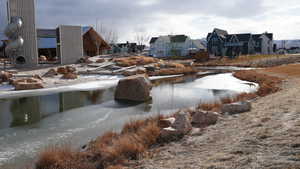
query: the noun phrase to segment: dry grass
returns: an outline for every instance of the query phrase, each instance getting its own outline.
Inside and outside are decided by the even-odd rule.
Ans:
[[[214,60],[207,62],[199,64],[197,65],[202,66],[224,66],[228,65],[241,66],[250,66],[253,61],[257,61],[265,59],[280,58],[288,57],[285,55],[245,55],[243,56],[239,56],[239,57],[235,59],[223,58],[218,60]]]
[[[122,133],[108,132],[94,141],[89,144],[87,151],[84,152],[74,151],[71,149],[63,146],[61,147],[53,147],[47,149],[39,155],[39,158],[35,165],[37,169],[85,169],[108,168],[122,168],[122,165],[125,165],[127,160],[136,160],[140,158],[147,149],[156,144],[159,137],[161,128],[158,125],[158,120],[163,117],[157,117],[153,118],[150,118],[146,120],[139,120],[131,122],[125,125]]]
[[[289,64],[291,65],[286,65],[275,67],[265,69],[264,71],[272,73],[274,73],[284,76],[286,76],[286,78],[293,77],[300,77],[300,64]]]
[[[79,153],[81,152],[74,151],[70,148],[67,146],[62,146],[58,147],[54,146],[55,147],[50,147],[48,148],[39,155],[39,159],[35,165],[36,169],[95,169],[95,167],[93,163],[89,163],[85,157],[84,154]]]
[[[262,73],[258,73],[254,70],[248,70],[246,71],[239,71],[235,73],[234,74],[235,77],[240,79],[243,80],[258,83],[260,86],[260,88],[258,92],[257,91],[257,95],[263,97],[269,94],[274,93],[280,90],[279,84],[280,85],[282,81],[283,80],[277,77],[267,75]]]
[[[114,59],[114,62],[118,65],[116,66],[127,67],[137,65],[145,65],[158,62],[158,59],[152,58],[153,57],[137,56],[133,56],[129,57],[119,58]]]

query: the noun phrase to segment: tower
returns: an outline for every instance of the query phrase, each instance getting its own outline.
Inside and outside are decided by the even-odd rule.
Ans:
[[[23,43],[18,49],[16,53],[12,56],[13,62],[16,66],[33,67],[38,65],[38,60],[37,37],[36,27],[35,8],[35,0],[8,0],[7,9],[8,7],[8,18],[10,25],[12,22],[14,17],[15,18],[20,18],[22,22],[22,26],[18,31],[18,36],[23,39]]]

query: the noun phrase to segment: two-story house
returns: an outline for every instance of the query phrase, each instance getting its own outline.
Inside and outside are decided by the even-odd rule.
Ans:
[[[200,42],[199,44],[199,40],[193,40],[189,37],[185,35],[169,35],[165,36],[153,37],[150,41],[150,55],[156,57],[169,57],[184,56],[188,56],[191,50],[205,50],[205,48]]]
[[[210,55],[219,56],[223,57],[224,56],[235,56],[253,54],[272,54],[273,52],[273,34],[271,33],[255,34],[248,33],[242,34],[228,34],[228,32],[224,30],[218,29],[217,28],[213,30],[213,32],[208,34],[207,39],[207,48]]]

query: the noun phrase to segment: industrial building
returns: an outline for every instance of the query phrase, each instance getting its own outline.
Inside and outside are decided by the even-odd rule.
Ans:
[[[109,46],[97,32],[90,27],[86,27],[65,25],[60,25],[55,29],[36,29],[36,22],[35,9],[36,7],[35,0],[7,0],[7,11],[8,25],[5,30],[5,34],[8,39],[8,43],[5,49],[5,53],[11,60],[14,65],[18,67],[35,67],[39,65],[39,57],[44,56],[51,61],[47,63],[70,64],[76,63],[81,58],[86,55],[93,56],[100,54],[104,50],[109,49]]]

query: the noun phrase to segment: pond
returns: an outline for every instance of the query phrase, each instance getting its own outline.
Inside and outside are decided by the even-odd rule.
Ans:
[[[152,101],[141,104],[124,104],[114,101],[114,97],[115,86],[111,86],[107,88],[99,90],[81,91],[70,91],[58,93],[54,93],[21,97],[9,97],[6,99],[0,99],[0,168],[17,168],[27,163],[34,158],[37,152],[50,145],[66,143],[78,147],[99,136],[105,132],[111,130],[119,131],[125,123],[133,119],[138,119],[159,114],[170,114],[180,109],[195,106],[201,103],[205,103],[215,101],[225,97],[230,97],[242,92],[252,92],[257,90],[257,86],[255,87],[247,85],[246,82],[236,79],[229,73],[209,76],[202,78],[194,76],[177,77],[154,81],[155,86],[152,90]]]

